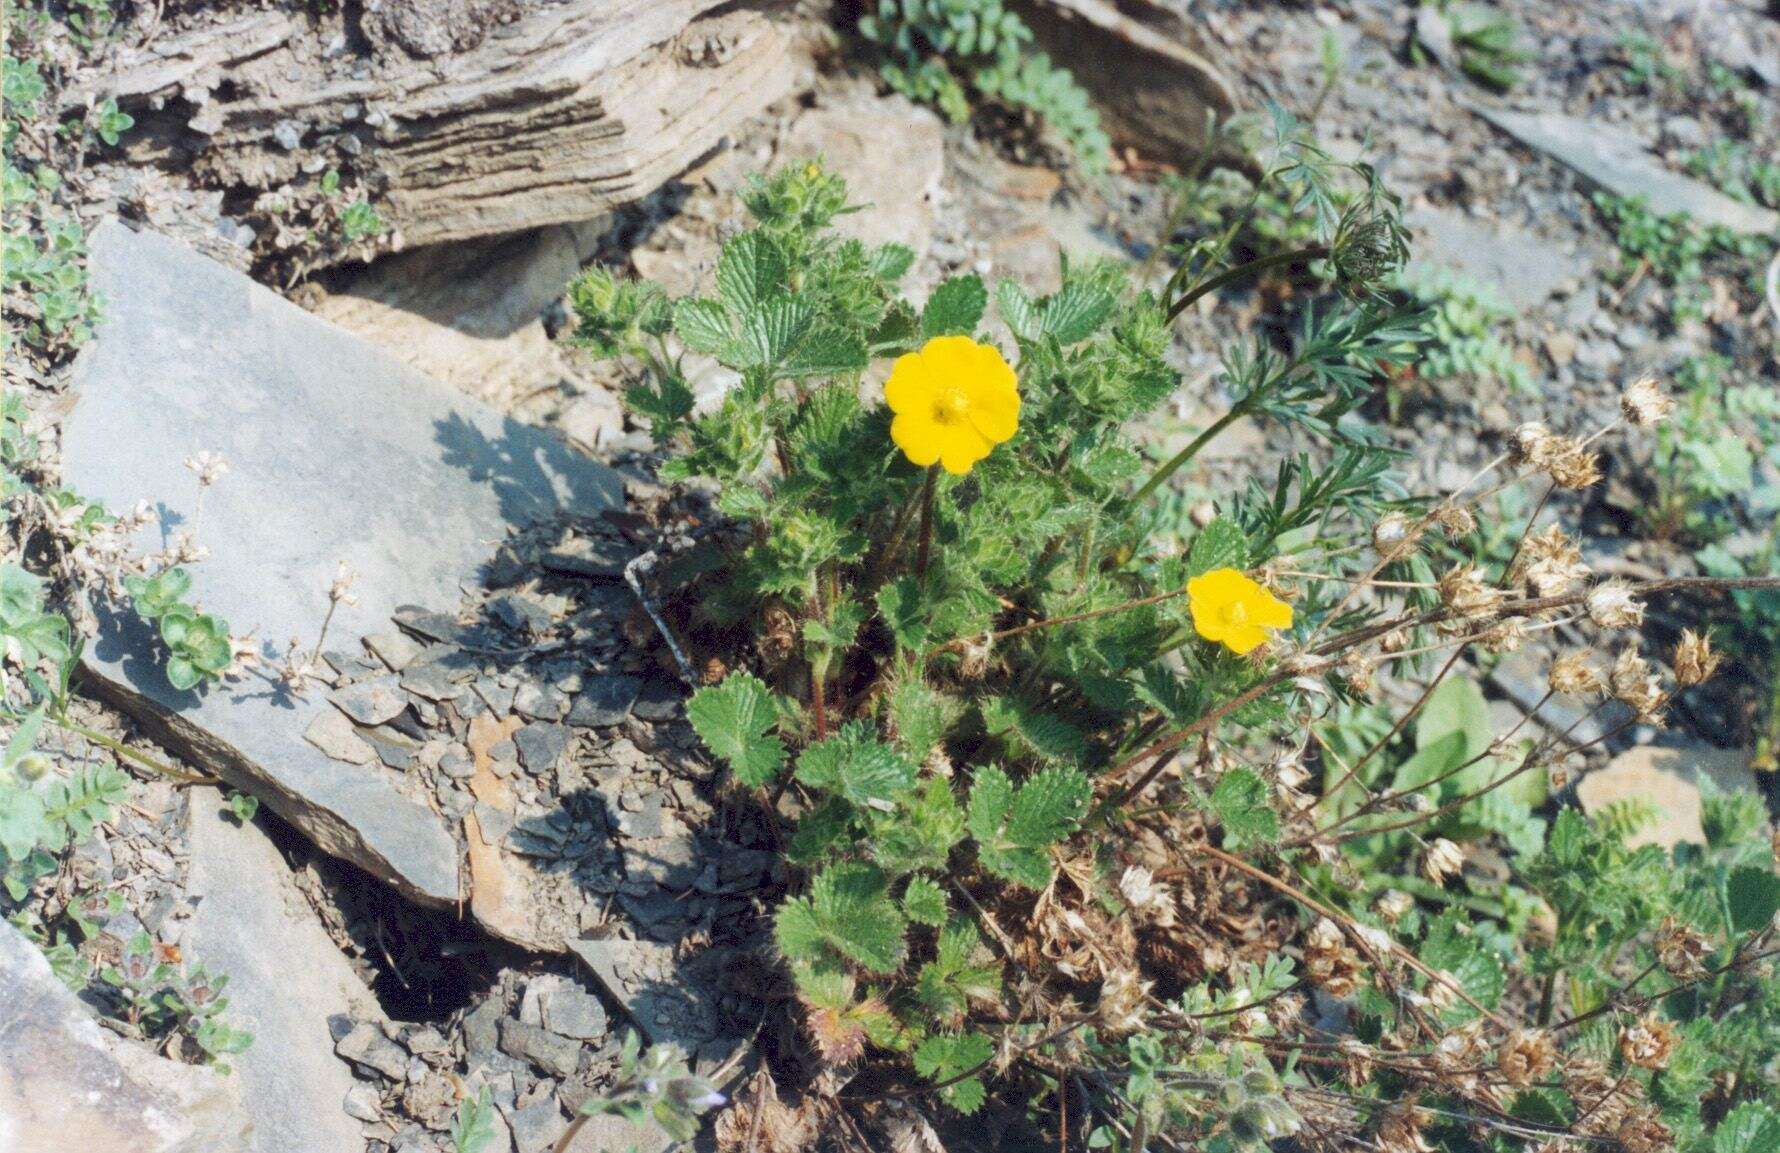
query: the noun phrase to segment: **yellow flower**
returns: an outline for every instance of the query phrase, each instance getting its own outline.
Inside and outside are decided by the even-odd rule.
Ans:
[[[933,337],[918,351],[898,357],[885,384],[885,400],[894,415],[890,436],[911,462],[924,468],[938,462],[950,473],[963,476],[995,446],[1011,438],[1017,430],[1020,404],[1015,373],[997,349],[964,336]]]
[[[1236,654],[1246,654],[1268,640],[1266,630],[1291,627],[1293,616],[1291,606],[1268,593],[1261,585],[1235,569],[1223,568],[1190,579],[1187,588],[1191,612],[1196,630],[1206,640],[1220,642]]]

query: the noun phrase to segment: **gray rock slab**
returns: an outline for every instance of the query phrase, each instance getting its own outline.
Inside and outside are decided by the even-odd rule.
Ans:
[[[147,528],[140,543],[151,549],[193,516],[197,492],[183,459],[202,450],[223,453],[233,471],[206,494],[202,536],[213,557],[193,569],[195,599],[234,627],[278,645],[291,636],[314,638],[328,606],[328,586],[342,560],[356,573],[355,603],[338,606],[332,635],[354,637],[386,631],[399,604],[457,604],[461,582],[474,578],[508,528],[569,508],[593,513],[621,499],[616,477],[555,439],[452,392],[362,341],[169,239],[107,220],[90,237],[93,286],[108,302],[104,320],[76,366],[77,403],[62,438],[68,484],[119,509],[145,498],[161,502],[160,525]],[[447,905],[459,897],[457,849],[441,817],[397,790],[395,775],[378,767],[341,765],[302,739],[317,710],[334,708],[320,692],[295,700],[264,678],[252,677],[198,694],[172,689],[154,655],[152,633],[128,612],[107,617],[84,662],[100,690],[206,769],[259,796],[328,852],[350,859],[418,901]]]
[[[56,978],[42,953],[11,925],[0,920],[0,1147],[11,1153],[248,1153],[254,1125],[229,1081],[209,1069],[166,1060],[101,1028],[74,994]]]
[[[689,1052],[719,1035],[717,983],[721,971],[733,959],[715,949],[686,958],[677,958],[675,946],[664,942],[610,938],[567,941],[568,945],[625,1011],[650,1044],[673,1042]]]
[[[1553,113],[1528,113],[1478,107],[1473,110],[1490,123],[1530,147],[1547,154],[1613,194],[1626,197],[1642,196],[1657,214],[1687,213],[1700,223],[1721,225],[1739,233],[1753,235],[1772,234],[1780,225],[1780,213],[1736,201],[1704,183],[1667,169],[1638,136],[1610,124]]]
[[[182,942],[187,951],[211,969],[229,974],[229,1022],[254,1034],[254,1044],[231,1060],[245,1105],[258,1120],[250,1144],[254,1153],[309,1153],[317,1149],[353,1153],[366,1148],[359,1124],[342,1106],[356,1082],[348,1065],[336,1055],[327,1019],[332,1015],[380,1016],[375,1000],[298,891],[280,851],[257,826],[227,820],[221,793],[213,789],[194,789],[190,802],[188,896],[198,899]]]
[[[1588,271],[1588,263],[1566,253],[1557,243],[1500,222],[1488,222],[1448,208],[1426,207],[1408,213],[1404,221],[1415,237],[1412,277],[1419,266],[1438,266],[1452,269],[1489,288],[1519,312],[1540,305],[1572,279]]]
[[[575,698],[567,718],[568,724],[579,727],[610,727],[621,723],[629,714],[642,686],[640,678],[623,675],[594,677]]]

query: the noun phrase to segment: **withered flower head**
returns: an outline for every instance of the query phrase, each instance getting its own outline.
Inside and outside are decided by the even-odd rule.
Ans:
[[[1498,1054],[1498,1066],[1505,1079],[1514,1087],[1523,1088],[1542,1079],[1556,1066],[1558,1051],[1550,1033],[1543,1029],[1523,1029],[1515,1031],[1505,1040]]]
[[[1097,1012],[1102,1029],[1114,1034],[1122,1034],[1141,1030],[1144,1026],[1143,1008],[1145,999],[1154,982],[1141,981],[1135,969],[1121,968],[1108,972],[1102,984]]]
[[[1413,1105],[1398,1105],[1387,1109],[1379,1116],[1374,1141],[1378,1153],[1433,1153],[1434,1147],[1427,1142],[1422,1131],[1430,1115]]]
[[[1448,502],[1441,505],[1433,511],[1432,516],[1434,522],[1448,539],[1459,539],[1477,530],[1477,522],[1475,516],[1468,507]]]
[[[1556,525],[1550,525],[1546,530],[1528,535],[1522,547],[1521,559],[1517,566],[1517,575],[1529,588],[1535,596],[1544,597],[1562,595],[1590,576],[1590,569],[1582,560],[1580,548]]]
[[[1710,638],[1696,633],[1689,629],[1684,629],[1674,651],[1673,664],[1677,682],[1684,687],[1692,687],[1703,683],[1712,677],[1720,665],[1722,657],[1712,649]]]
[[[1463,850],[1451,840],[1442,837],[1434,840],[1428,847],[1422,866],[1422,872],[1427,879],[1437,885],[1443,885],[1448,877],[1459,873],[1463,867],[1465,858]]]
[[[1415,906],[1415,900],[1410,894],[1394,889],[1383,893],[1375,902],[1374,909],[1389,923],[1394,924],[1411,911]]]
[[[1675,410],[1675,402],[1653,377],[1644,377],[1629,386],[1621,397],[1621,410],[1626,420],[1633,425],[1648,427],[1666,420]]]
[[[1382,555],[1396,555],[1414,547],[1420,536],[1419,524],[1401,513],[1393,512],[1385,514],[1372,527],[1371,538],[1374,549]]]
[[[1660,687],[1658,679],[1650,670],[1650,666],[1635,649],[1627,647],[1616,659],[1609,678],[1612,695],[1633,710],[1641,722],[1660,724],[1662,711],[1667,702],[1667,695]]]
[[[1303,944],[1304,970],[1307,977],[1333,997],[1343,998],[1353,995],[1357,986],[1356,977],[1361,968],[1361,962],[1341,929],[1330,918],[1322,917],[1306,932]]]
[[[1659,962],[1666,972],[1679,979],[1688,980],[1697,979],[1706,973],[1705,959],[1710,953],[1710,946],[1705,936],[1691,926],[1679,922],[1671,915],[1664,918],[1655,937],[1655,948]]]
[[[1630,586],[1620,580],[1609,580],[1594,587],[1587,593],[1584,604],[1589,618],[1597,626],[1607,630],[1635,627],[1643,620],[1644,605],[1633,597]]]
[[[1661,1121],[1658,1111],[1652,1106],[1645,1105],[1629,1110],[1613,1135],[1626,1153],[1673,1153],[1676,1144],[1673,1131]]]
[[[1580,439],[1558,438],[1558,443],[1546,467],[1553,480],[1559,487],[1572,490],[1580,490],[1588,488],[1599,482],[1601,478],[1598,455],[1588,450]]]
[[[1653,1070],[1665,1068],[1673,1054],[1677,1039],[1676,1030],[1668,1021],[1653,1014],[1647,1014],[1634,1022],[1621,1027],[1619,1039],[1620,1052],[1626,1062],[1637,1067]]]
[[[1605,681],[1600,671],[1592,662],[1588,652],[1566,652],[1554,659],[1548,672],[1548,685],[1553,692],[1559,695],[1574,697],[1587,697],[1599,694],[1605,687]]]
[[[1510,458],[1518,465],[1541,469],[1548,466],[1557,447],[1558,440],[1542,422],[1526,422],[1517,427],[1510,437]]]
[[[1491,616],[1498,610],[1503,600],[1503,592],[1485,581],[1474,566],[1460,562],[1438,578],[1437,590],[1442,605],[1457,617],[1467,619]]]

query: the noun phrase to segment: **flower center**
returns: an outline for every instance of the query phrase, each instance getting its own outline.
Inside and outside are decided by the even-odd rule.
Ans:
[[[1233,626],[1241,626],[1248,623],[1248,612],[1246,607],[1241,601],[1236,601],[1227,605],[1222,609],[1220,614],[1225,624]]]
[[[940,390],[933,402],[932,415],[935,422],[942,425],[960,424],[966,417],[970,407],[968,398],[962,389],[955,387],[948,387]]]

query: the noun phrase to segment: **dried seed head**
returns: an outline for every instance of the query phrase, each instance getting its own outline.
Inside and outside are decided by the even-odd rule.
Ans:
[[[1351,1086],[1358,1087],[1366,1084],[1370,1081],[1373,1069],[1373,1051],[1362,1042],[1349,1036],[1340,1042],[1341,1053],[1344,1063],[1347,1080]]]
[[[1673,1131],[1663,1123],[1657,1110],[1650,1106],[1641,1106],[1629,1111],[1614,1132],[1614,1137],[1626,1153],[1672,1153],[1675,1148],[1675,1139]]]
[[[1492,616],[1497,612],[1504,598],[1502,591],[1485,581],[1473,565],[1462,563],[1454,566],[1438,579],[1437,588],[1441,603],[1452,615],[1461,620]]]
[[[1636,627],[1643,619],[1644,606],[1633,597],[1630,586],[1620,580],[1610,580],[1594,587],[1587,593],[1584,604],[1589,618],[1596,626],[1609,630]]]
[[[1111,1033],[1122,1034],[1141,1030],[1144,1026],[1143,1010],[1145,998],[1154,983],[1140,980],[1136,969],[1120,968],[1108,973],[1103,981],[1097,1011],[1101,1026]]]
[[[1398,653],[1408,648],[1412,639],[1412,634],[1408,629],[1398,628],[1385,633],[1380,639],[1378,643],[1381,652],[1388,654]]]
[[[1126,869],[1119,882],[1119,890],[1126,903],[1143,919],[1164,929],[1175,924],[1175,903],[1166,888],[1156,883],[1151,871],[1146,867],[1134,865]]]
[[[1671,416],[1675,408],[1675,403],[1654,378],[1646,377],[1640,379],[1627,388],[1621,398],[1621,411],[1627,421],[1635,426],[1647,427],[1660,423]]]
[[[1389,923],[1394,924],[1415,908],[1414,898],[1407,893],[1395,889],[1389,890],[1379,897],[1374,906],[1379,915]]]
[[[1434,1147],[1428,1143],[1422,1132],[1430,1115],[1412,1105],[1397,1105],[1385,1110],[1378,1118],[1374,1142],[1377,1153],[1433,1153]]]
[[[1437,885],[1443,885],[1447,878],[1460,872],[1464,864],[1464,852],[1457,844],[1446,838],[1436,838],[1428,848],[1423,860],[1422,871],[1427,879]]]
[[[1650,670],[1649,664],[1632,648],[1626,648],[1616,659],[1609,677],[1609,685],[1613,696],[1633,710],[1641,722],[1660,724],[1662,711],[1667,702],[1667,695],[1660,687],[1658,679]]]
[[[1434,522],[1448,539],[1460,539],[1476,531],[1477,523],[1475,516],[1468,507],[1451,503],[1444,503],[1433,511],[1432,518]]]
[[[1712,650],[1710,638],[1684,628],[1674,653],[1673,666],[1678,683],[1684,687],[1692,687],[1703,683],[1711,678],[1721,663],[1722,657]]]
[[[1546,467],[1555,484],[1562,488],[1573,490],[1581,490],[1591,487],[1600,481],[1601,475],[1598,455],[1588,450],[1580,440],[1568,438],[1558,438],[1558,444]]]
[[[1526,626],[1524,621],[1519,618],[1509,618],[1495,622],[1478,637],[1479,644],[1487,651],[1494,654],[1517,651],[1526,635]]]
[[[1539,469],[1545,469],[1553,458],[1558,440],[1542,422],[1526,422],[1517,427],[1508,439],[1511,459],[1518,465]]]
[[[1547,777],[1548,791],[1555,794],[1563,792],[1571,782],[1571,773],[1568,765],[1558,764],[1547,767]]]
[[[349,606],[357,604],[357,597],[351,594],[350,590],[358,574],[351,569],[345,561],[341,560],[337,566],[336,572],[329,588],[329,600],[336,604],[343,603]]]
[[[960,675],[968,680],[979,680],[986,674],[993,645],[992,635],[986,634],[981,640],[966,639],[961,644],[961,657],[958,668]]]
[[[1580,698],[1598,695],[1605,687],[1605,681],[1600,671],[1592,662],[1588,652],[1567,652],[1554,659],[1548,672],[1548,686],[1555,694]]]
[[[207,488],[213,485],[230,471],[230,465],[222,454],[206,450],[197,453],[183,461],[183,466],[195,474],[201,488]]]
[[[1523,1088],[1543,1079],[1557,1064],[1558,1050],[1549,1032],[1539,1029],[1518,1029],[1507,1037],[1498,1053],[1498,1066],[1503,1076],[1512,1086]]]
[[[1706,972],[1705,959],[1710,953],[1710,946],[1705,936],[1690,926],[1679,922],[1672,916],[1665,916],[1655,937],[1655,948],[1659,962],[1667,973],[1679,979],[1690,980],[1704,976]]]
[[[1369,697],[1374,689],[1374,665],[1356,650],[1349,650],[1341,659],[1338,666],[1341,675],[1356,696]]]
[[[1541,532],[1529,534],[1523,543],[1520,561],[1516,565],[1518,579],[1526,584],[1533,594],[1540,597],[1556,596],[1566,593],[1590,575],[1590,569],[1582,560],[1580,548],[1568,538],[1559,526],[1553,524]]]
[[[1407,552],[1418,543],[1421,533],[1419,524],[1401,513],[1391,512],[1383,516],[1374,524],[1371,534],[1372,545],[1379,554],[1385,556],[1397,556]]]
[[[1303,944],[1304,970],[1307,977],[1333,997],[1344,998],[1352,995],[1357,989],[1356,975],[1361,971],[1361,961],[1340,929],[1330,918],[1322,917],[1306,933]]]
[[[1668,1021],[1652,1014],[1647,1014],[1636,1021],[1621,1028],[1619,1039],[1620,1053],[1627,1063],[1644,1069],[1659,1070],[1665,1067],[1672,1056],[1677,1040],[1675,1029]]]

